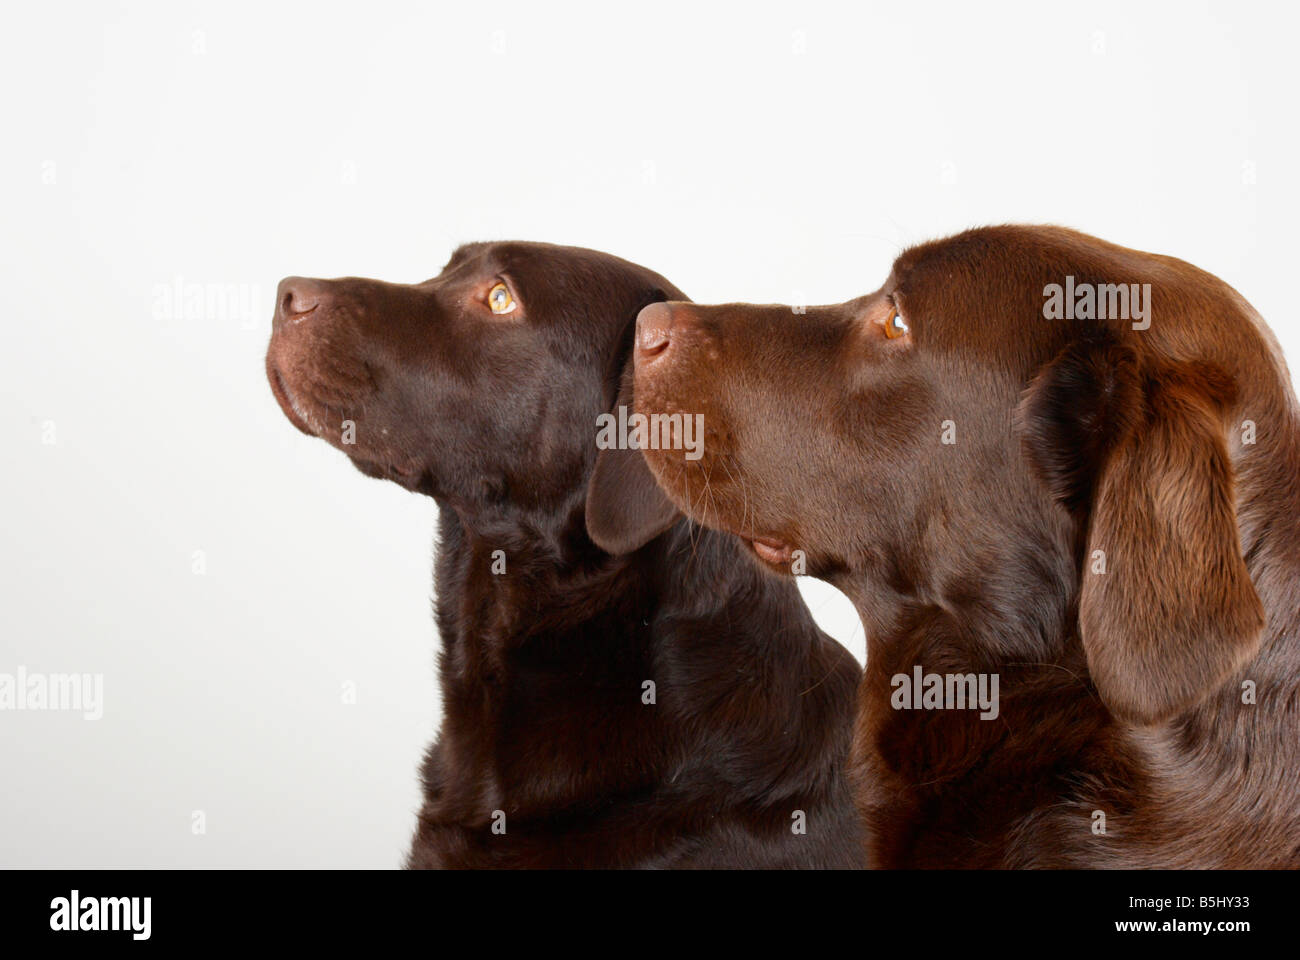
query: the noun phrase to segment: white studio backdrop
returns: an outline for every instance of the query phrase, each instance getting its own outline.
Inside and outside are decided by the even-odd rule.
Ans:
[[[835,302],[875,289],[904,245],[984,223],[1055,222],[1193,262],[1233,283],[1272,324],[1294,365],[1300,361],[1293,283],[1300,204],[1294,7],[1280,3],[848,4],[86,3],[14,6],[1,33],[4,346],[0,353],[4,549],[0,556],[0,669],[103,674],[103,718],[52,712],[0,712],[0,866],[396,866],[405,852],[419,798],[416,767],[439,722],[430,600],[434,504],[357,473],[335,449],[296,433],[274,404],[261,367],[277,279],[288,274],[418,280],[434,275],[459,241],[532,239],[593,246],[658,269],[698,301]],[[821,583],[803,582],[820,622],[862,658],[863,634],[848,601]],[[235,295],[191,308],[193,288]]]

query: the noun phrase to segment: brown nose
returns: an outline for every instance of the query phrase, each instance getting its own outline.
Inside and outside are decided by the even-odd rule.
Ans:
[[[648,305],[641,310],[637,318],[636,347],[639,357],[648,360],[665,353],[670,345],[674,321],[673,309],[667,304],[661,302]]]
[[[277,328],[287,322],[300,322],[319,307],[327,296],[326,285],[321,281],[298,277],[287,277],[280,282],[277,289],[277,302],[273,325]]]

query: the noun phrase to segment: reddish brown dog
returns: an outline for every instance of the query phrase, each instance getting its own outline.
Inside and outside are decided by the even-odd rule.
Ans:
[[[639,413],[703,413],[703,457],[689,461],[676,449],[649,450],[646,457],[670,498],[703,523],[742,535],[774,571],[799,564],[842,589],[855,603],[868,636],[868,665],[859,693],[853,765],[873,863],[893,867],[1300,867],[1300,412],[1278,344],[1254,310],[1228,285],[1193,266],[1055,227],[982,228],[905,251],[878,292],[831,307],[652,305],[639,315],[635,394]],[[977,690],[995,702],[971,710]]]

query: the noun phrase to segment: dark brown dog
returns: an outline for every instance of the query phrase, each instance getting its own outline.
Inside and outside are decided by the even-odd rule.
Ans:
[[[656,305],[640,313],[635,388],[638,410],[704,414],[703,457],[689,462],[675,451],[647,451],[656,475],[675,501],[704,523],[741,534],[774,570],[796,564],[840,587],[855,602],[868,636],[868,665],[859,694],[853,770],[874,864],[886,866],[1296,867],[1300,863],[1300,414],[1277,343],[1252,308],[1222,281],[1181,261],[1126,249],[1059,227],[1003,227],[977,230],[905,251],[880,291],[842,305],[794,311],[787,307]],[[999,680],[997,711],[963,709],[962,696]]]
[[[545,244],[500,243],[462,246],[436,279],[408,286],[359,279],[282,281],[267,362],[268,378],[286,416],[303,431],[339,447],[364,471],[436,498],[440,509],[436,580],[444,721],[423,767],[425,799],[408,864],[413,867],[848,867],[862,863],[859,822],[846,785],[845,769],[858,668],[851,656],[816,628],[794,587],[763,572],[734,538],[693,527],[662,497],[636,449],[597,450],[597,418],[614,407],[640,307],[683,295],[658,274],[606,254]]]

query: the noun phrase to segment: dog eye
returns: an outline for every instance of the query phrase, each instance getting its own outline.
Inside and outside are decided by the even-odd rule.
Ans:
[[[515,310],[516,304],[507,287],[502,283],[497,283],[488,293],[488,304],[494,314],[506,314]]]
[[[901,337],[909,333],[911,330],[896,306],[891,306],[889,315],[884,324],[884,331],[887,338],[893,339]]]

